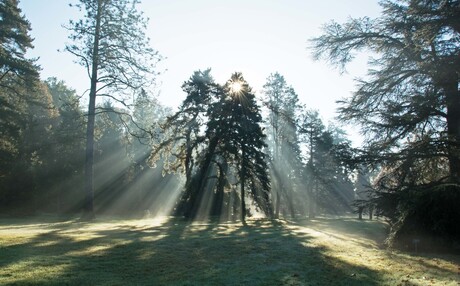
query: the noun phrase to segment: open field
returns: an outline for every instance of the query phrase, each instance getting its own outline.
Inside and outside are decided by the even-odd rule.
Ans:
[[[57,285],[369,285],[460,285],[460,256],[416,253],[411,254],[385,250],[379,247],[385,231],[385,223],[377,221],[360,221],[353,219],[323,219],[290,222],[261,220],[250,220],[246,227],[239,223],[224,224],[210,223],[189,224],[179,219],[145,220],[97,220],[93,222],[7,219],[0,219],[0,285],[22,285],[26,284]]]

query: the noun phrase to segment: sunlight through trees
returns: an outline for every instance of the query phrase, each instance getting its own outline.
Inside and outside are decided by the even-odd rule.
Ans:
[[[191,74],[171,97],[184,98],[178,107],[167,107],[159,98],[163,91],[157,64],[162,58],[152,47],[147,36],[148,20],[138,0],[80,0],[70,5],[77,12],[64,28],[69,40],[61,46],[87,74],[87,90],[80,93],[56,75],[45,79],[37,60],[26,55],[33,49],[32,26],[19,8],[18,0],[0,0],[0,215],[13,216],[40,214],[66,216],[89,220],[97,215],[114,217],[147,218],[173,216],[200,223],[238,223],[244,229],[259,217],[278,226],[280,220],[312,222],[325,216],[356,216],[358,224],[377,218],[389,222],[388,246],[427,249],[433,245],[445,249],[458,249],[460,202],[460,6],[459,0],[383,0],[379,2],[382,10],[378,17],[350,18],[343,23],[333,20],[323,26],[320,34],[310,40],[310,51],[316,60],[324,60],[343,73],[360,51],[369,58],[367,74],[357,80],[353,94],[338,101],[338,119],[327,121],[308,99],[327,96],[327,88],[310,93],[294,88],[296,75],[287,77],[274,71],[262,83],[251,69],[241,67],[244,72],[229,72],[221,82],[214,78],[210,68],[202,70],[180,69]],[[362,146],[354,146],[352,139],[345,131],[349,126],[360,127],[365,140]],[[283,71],[282,58],[272,68]],[[308,82],[310,77],[299,73],[299,78]],[[208,64],[197,60],[196,66]],[[330,85],[342,85],[331,80]]]

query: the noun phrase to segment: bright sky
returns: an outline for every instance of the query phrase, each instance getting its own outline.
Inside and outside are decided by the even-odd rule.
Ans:
[[[318,109],[326,123],[335,116],[336,100],[349,96],[354,88],[353,78],[364,75],[366,58],[361,58],[350,66],[347,73],[342,75],[324,62],[314,62],[308,48],[308,40],[321,34],[320,26],[333,19],[340,23],[346,21],[348,17],[377,17],[381,11],[376,0],[216,0],[143,0],[140,8],[150,20],[147,33],[151,40],[152,46],[166,58],[158,67],[163,72],[159,79],[159,85],[160,99],[166,106],[177,107],[185,97],[180,87],[192,74],[194,70],[211,68],[213,76],[218,82],[224,83],[234,71],[240,71],[259,96],[266,79],[272,72],[279,72],[295,90],[302,102],[311,108]],[[81,93],[89,87],[89,81],[82,67],[73,63],[74,58],[70,54],[57,51],[63,49],[69,33],[61,26],[78,15],[76,8],[68,7],[69,0],[20,0],[20,6],[27,19],[31,22],[35,48],[28,56],[40,57],[39,62],[42,68],[42,79],[52,76],[62,80]]]

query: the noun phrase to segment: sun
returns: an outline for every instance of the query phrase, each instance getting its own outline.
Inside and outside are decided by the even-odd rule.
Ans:
[[[234,93],[239,93],[241,92],[243,87],[241,83],[237,81],[235,81],[231,83],[230,88],[231,92]]]

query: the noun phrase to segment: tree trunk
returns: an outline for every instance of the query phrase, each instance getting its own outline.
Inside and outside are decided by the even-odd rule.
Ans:
[[[443,84],[443,88],[446,95],[447,115],[447,130],[449,142],[449,150],[448,150],[450,173],[451,179],[458,182],[460,179],[460,147],[459,149],[460,141],[460,93],[458,87],[459,82],[457,74],[453,73],[444,81],[448,81]]]
[[[224,201],[224,189],[227,182],[227,179],[226,179],[228,167],[227,162],[224,161],[222,164],[218,164],[219,172],[218,182],[216,192],[213,201],[212,209],[211,214],[213,216],[222,216],[223,205]]]
[[[275,214],[275,218],[278,219],[279,219],[280,209],[280,205],[281,205],[280,203],[281,199],[280,190],[278,187],[278,190],[276,192],[276,197]]]
[[[101,14],[102,10],[101,1],[96,2],[98,6],[96,20],[96,26],[92,56],[92,61],[91,84],[89,96],[88,115],[86,137],[85,171],[85,196],[86,194],[83,218],[88,219],[94,219],[94,187],[93,180],[94,150],[94,137],[95,115],[96,93],[98,75],[98,64],[99,42],[101,22]]]
[[[288,203],[289,207],[290,213],[291,218],[294,219],[296,218],[296,213],[294,205],[294,203],[292,193],[294,192],[290,191],[291,195],[286,195],[287,198],[286,199]],[[292,188],[289,189],[292,190]]]
[[[245,166],[246,162],[245,155],[245,147],[243,143],[242,148],[242,156],[241,175],[241,179],[240,177],[241,185],[241,216],[243,224],[245,223],[246,212],[245,197],[245,191],[244,187],[245,183]]]
[[[315,218],[315,208],[314,193],[313,188],[310,192],[309,205],[309,218]]]

